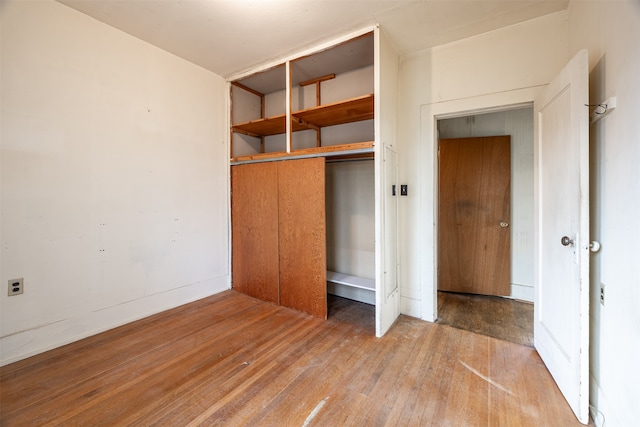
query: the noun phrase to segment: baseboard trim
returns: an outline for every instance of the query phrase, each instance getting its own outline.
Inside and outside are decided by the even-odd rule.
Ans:
[[[114,306],[91,312],[13,334],[0,339],[0,367],[56,348],[157,313],[173,308],[219,293],[230,288],[230,275],[226,275],[202,281]]]

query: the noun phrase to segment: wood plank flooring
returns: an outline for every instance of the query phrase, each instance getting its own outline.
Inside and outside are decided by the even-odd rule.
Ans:
[[[232,291],[228,291],[0,368],[0,425],[9,426],[63,425],[68,426],[193,426],[198,425],[265,426],[580,426],[534,349],[442,325],[402,316],[383,338],[374,338],[373,306],[333,297],[329,298],[329,320],[323,320]]]
[[[506,298],[492,296],[455,293],[438,291],[438,323],[489,336],[514,343],[533,347],[533,304]]]

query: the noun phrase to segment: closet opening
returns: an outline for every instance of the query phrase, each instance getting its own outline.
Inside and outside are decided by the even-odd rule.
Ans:
[[[373,323],[375,316],[375,233],[375,194],[374,190],[375,176],[373,154],[332,157],[326,157],[326,242],[327,264],[327,290],[329,301],[329,317],[331,317],[332,302],[338,297],[367,304],[373,306],[367,311]],[[337,305],[347,304],[347,300]]]
[[[532,105],[511,109],[437,120],[438,142],[438,281],[437,304],[438,322],[470,331],[533,347],[533,213],[533,112]]]

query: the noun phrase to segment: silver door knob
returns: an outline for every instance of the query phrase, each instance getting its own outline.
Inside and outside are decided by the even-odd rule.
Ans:
[[[570,238],[567,236],[563,236],[561,239],[561,244],[564,246],[569,246],[574,244],[574,241]]]

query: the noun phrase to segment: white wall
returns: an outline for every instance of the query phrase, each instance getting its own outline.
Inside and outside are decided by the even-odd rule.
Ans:
[[[590,127],[591,151],[592,237],[602,243],[602,251],[592,256],[591,323],[591,403],[598,412],[595,417],[596,425],[624,426],[637,424],[637,409],[640,405],[640,309],[640,252],[637,247],[640,236],[640,114],[640,56],[637,49],[640,36],[640,4],[634,0],[612,2],[592,1],[571,1],[569,10],[402,58],[400,73],[400,179],[417,189],[401,202],[401,235],[402,309],[404,313],[430,320],[434,304],[432,291],[435,274],[432,268],[434,259],[434,177],[430,174],[434,164],[432,122],[438,115],[455,116],[466,110],[472,112],[533,99],[541,86],[547,84],[580,48],[588,48],[590,55],[590,103],[598,103],[610,96],[617,96],[617,110]],[[606,306],[601,306],[598,300],[600,282],[606,284]]]
[[[127,322],[219,292],[229,287],[226,83],[220,77],[58,3],[43,1],[2,1],[1,160],[1,285],[14,278],[24,277],[25,294],[8,298],[5,286],[0,294],[1,363],[5,364]]]
[[[374,210],[375,206],[374,181],[374,162],[370,160],[326,163],[326,210],[327,232],[327,269],[342,273],[371,279],[375,279],[375,225]]]
[[[401,308],[403,313],[429,320],[435,319],[435,208],[436,204],[435,151],[435,121],[437,117],[443,118],[473,114],[485,108],[496,108],[507,105],[531,102],[540,88],[549,82],[568,60],[567,12],[560,12],[482,35],[424,51],[401,59],[399,83],[399,181],[410,185],[410,195],[400,199],[400,248]]]
[[[589,49],[590,67],[590,104],[600,103],[610,96],[617,96],[617,109],[590,127],[591,169],[591,235],[603,245],[601,251],[592,256],[591,295],[591,364],[590,401],[598,413],[593,415],[597,425],[616,426],[637,425],[640,402],[640,252],[638,245],[640,238],[640,5],[637,0],[611,2],[593,1],[572,1],[569,8],[569,37],[571,55],[584,47]],[[599,283],[605,284],[605,306],[599,303]]]
[[[453,138],[463,138],[502,135],[509,135],[511,139],[511,212],[510,218],[511,258],[510,282],[511,286],[511,298],[533,302],[534,295],[533,290],[534,277],[533,270],[533,200],[533,107],[529,107],[441,120],[437,122],[440,139]]]

